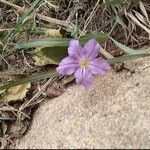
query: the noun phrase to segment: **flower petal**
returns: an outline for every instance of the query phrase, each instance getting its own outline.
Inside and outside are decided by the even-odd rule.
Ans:
[[[95,58],[97,59],[94,59],[90,61],[89,70],[90,70],[92,74],[106,74],[109,69],[110,71],[110,66],[108,62],[104,59],[100,58]]]
[[[75,71],[75,75],[74,73],[76,80],[77,83],[86,87],[90,86],[92,83],[92,75],[88,69],[84,68],[79,68]]]
[[[88,58],[92,59],[98,56],[99,50],[100,50],[100,46],[98,42],[94,39],[89,40],[86,44],[85,44],[83,48],[85,53]]]
[[[59,74],[66,75],[70,75],[74,73],[77,68],[78,66],[79,68],[79,64],[75,58],[69,57],[64,58],[61,62],[60,61],[58,68],[57,66],[56,70]]]
[[[82,46],[80,45],[79,40],[71,40],[69,44],[68,51],[70,57],[80,58],[80,56],[83,50],[82,51]]]

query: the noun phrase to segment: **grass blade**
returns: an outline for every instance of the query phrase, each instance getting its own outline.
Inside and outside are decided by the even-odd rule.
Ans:
[[[0,85],[0,90],[8,89],[15,86],[26,83],[33,82],[37,82],[39,80],[48,78],[52,78],[56,76],[57,76],[57,75],[56,71],[52,70],[54,71],[51,71],[39,74],[35,74],[22,79],[19,79],[7,82],[7,83],[1,86]]]
[[[137,54],[141,54],[150,53],[150,47],[144,50],[135,50],[124,45],[120,43],[111,37],[109,36],[110,39],[122,50],[127,54],[131,54],[132,55]]]
[[[16,50],[23,49],[31,48],[40,47],[51,47],[60,46],[65,47],[69,45],[69,41],[72,39],[66,38],[57,38],[53,39],[52,38],[48,39],[38,39],[24,42],[18,43],[15,47]],[[88,34],[84,36],[79,39],[81,44],[85,44],[87,41],[93,38],[94,38],[98,41],[100,42],[104,42],[108,39],[106,35],[102,33],[91,33],[89,34]]]
[[[18,33],[23,23],[25,23],[24,19],[25,20],[27,21],[26,18],[27,17],[34,11],[36,7],[42,0],[36,0],[26,12],[20,19],[16,25],[6,36],[3,40],[2,43],[4,43],[8,40],[6,39],[9,39],[16,35],[16,33]]]
[[[127,55],[114,58],[108,59],[108,62],[111,64],[120,63],[128,60],[137,59],[137,58],[150,56],[150,54],[136,54],[132,55]]]
[[[139,4],[140,0],[130,0],[129,3],[129,5],[127,9],[129,11],[134,7],[135,7]]]
[[[15,48],[17,50],[21,49],[25,49],[39,47],[47,47],[62,46],[68,46],[69,42],[71,39],[63,38],[59,38],[61,39],[39,39],[30,41],[22,42],[16,45]]]

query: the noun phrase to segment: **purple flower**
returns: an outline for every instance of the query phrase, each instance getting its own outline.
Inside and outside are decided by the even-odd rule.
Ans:
[[[63,59],[60,63],[56,70],[57,70],[57,72],[63,75],[69,75],[74,74],[75,78],[77,83],[86,87],[87,87],[92,84],[92,80],[93,76],[92,74],[106,74],[106,73],[110,68],[110,66],[105,59],[99,58],[97,58],[100,48],[100,46],[98,42],[94,39],[90,39],[84,46],[84,47],[81,46],[78,40],[72,40],[70,41],[68,50],[69,56]]]

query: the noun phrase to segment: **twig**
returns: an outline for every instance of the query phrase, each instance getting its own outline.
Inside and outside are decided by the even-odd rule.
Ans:
[[[25,56],[24,51],[22,51],[23,56],[24,60],[24,63],[31,68],[35,70],[37,70],[37,69],[29,64],[26,57]]]
[[[83,30],[78,38],[79,38],[83,35],[85,30],[90,22],[92,18],[96,12],[98,8],[98,3],[99,5],[100,0],[97,0],[97,2],[94,7],[90,15],[87,19],[85,23],[85,25],[83,29]]]
[[[29,101],[25,104],[24,104],[20,107],[19,111],[21,111],[25,108],[30,106],[32,102],[34,102],[38,97],[39,99],[40,94],[41,95],[48,85],[54,81],[55,77],[54,78],[50,78],[42,87]]]
[[[0,29],[0,32],[3,32],[11,30],[9,28],[7,29]]]
[[[6,118],[0,117],[0,120],[5,120],[3,121],[8,120],[13,120],[13,121],[17,119],[15,118]]]
[[[12,107],[13,108],[9,107],[3,106],[5,107],[0,108],[0,111],[6,111],[7,112],[12,111],[16,111],[17,113],[18,109],[16,109]]]
[[[45,0],[45,4],[46,3],[51,7],[55,9],[59,9],[59,6],[56,6],[46,0]]]
[[[101,48],[100,53],[106,57],[108,59],[114,58],[111,54],[106,51],[105,49]]]
[[[126,11],[126,13],[130,19],[132,19],[134,22],[136,24],[145,30],[149,35],[150,37],[150,29],[148,28],[144,25],[139,22],[136,18],[137,17],[134,17],[131,13],[127,13]]]
[[[42,21],[46,21],[50,23],[61,25],[67,27],[69,26],[69,22],[61,20],[60,20],[53,18],[42,15],[38,13],[35,15],[40,18],[38,19],[44,20]]]
[[[11,3],[5,0],[0,0],[0,2],[10,6],[16,9],[17,10],[19,10],[21,7]]]
[[[144,70],[150,68],[150,65],[146,65],[148,66],[145,66],[141,69]]]
[[[6,59],[5,61],[5,59],[0,53],[0,58],[4,60],[5,64],[6,63],[9,68],[11,68],[11,66],[7,61]]]

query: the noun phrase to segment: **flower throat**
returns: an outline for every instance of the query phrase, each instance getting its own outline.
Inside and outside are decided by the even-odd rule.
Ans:
[[[80,64],[79,62],[81,68],[88,67],[89,63],[89,62],[88,58],[84,57],[80,60]]]

